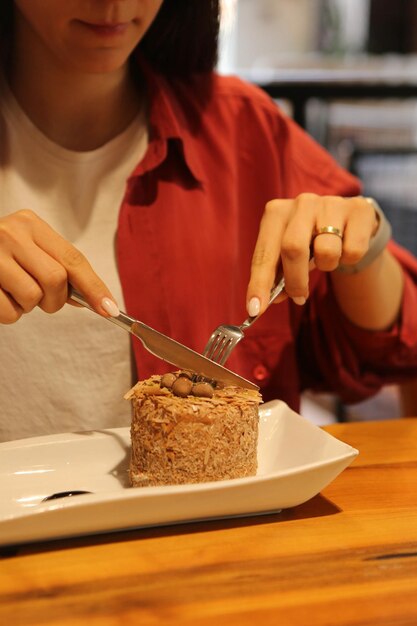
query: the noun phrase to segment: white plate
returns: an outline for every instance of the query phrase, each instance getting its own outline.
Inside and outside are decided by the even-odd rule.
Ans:
[[[249,478],[167,487],[128,488],[127,477],[130,449],[129,428],[123,428],[39,437],[0,444],[0,545],[6,545],[125,529],[225,517],[253,515],[275,511],[303,503],[318,493],[352,462],[359,451],[333,437],[289,409],[285,403],[276,400],[261,406],[258,451],[259,466],[257,475]],[[84,490],[92,493],[42,502],[47,495],[68,490]]]

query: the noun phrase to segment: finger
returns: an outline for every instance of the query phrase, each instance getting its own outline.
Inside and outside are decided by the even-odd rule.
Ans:
[[[59,265],[63,267],[69,282],[86,297],[87,301],[96,311],[105,316],[118,315],[118,309],[110,290],[95,272],[85,256],[74,246],[55,231],[44,221],[31,212],[25,212],[24,218],[29,220],[34,243],[56,261]],[[57,301],[59,302],[63,299],[62,275],[57,271],[47,280],[44,273],[40,279],[45,286],[45,302],[41,305],[53,309]],[[55,281],[58,285],[56,296],[51,296],[48,284]]]
[[[15,254],[15,267],[10,267],[1,274],[8,274],[7,282],[3,279],[4,286],[24,309],[26,313],[37,305],[47,313],[54,313],[63,307],[67,299],[68,278],[64,267],[43,250],[36,245],[33,241],[29,240],[25,245],[17,250]]]
[[[343,250],[343,240],[348,210],[348,200],[336,197],[324,197],[316,218],[316,231],[313,244],[314,256],[316,267],[321,271],[329,272],[335,270],[339,265]],[[329,232],[323,232],[328,228]]]
[[[264,311],[268,303],[271,289],[275,283],[276,270],[281,251],[281,240],[293,201],[289,200],[275,200],[267,203],[261,221],[258,235],[252,259],[250,280],[247,291],[247,307],[250,315],[259,313]],[[252,303],[257,300],[258,302],[258,307],[252,308]]]
[[[50,251],[52,256],[65,268],[69,283],[76,289],[85,296],[89,304],[100,313],[105,316],[109,316],[109,303],[112,302],[115,304],[115,300],[106,285],[94,271],[92,267],[84,255],[76,248],[67,242],[63,242],[63,246],[58,252]],[[110,313],[118,316],[118,310],[117,313]]]
[[[344,265],[354,265],[359,262],[369,249],[370,240],[377,226],[377,220],[374,208],[365,198],[359,197],[351,200],[353,208],[349,216],[344,233],[343,250],[340,263]]]
[[[23,309],[14,301],[13,297],[8,294],[4,289],[0,288],[0,324],[11,324],[17,322],[24,313]]]
[[[315,223],[317,208],[320,201],[319,197],[313,194],[302,194],[296,199],[295,208],[284,234],[282,246],[282,261],[286,285],[285,289],[287,294],[298,304],[304,304],[309,292],[309,274],[310,242]]]
[[[36,280],[22,268],[20,264],[13,259],[4,255],[0,255],[0,283],[1,287],[14,302],[21,308],[24,313],[28,313],[39,304],[43,296],[43,292]]]

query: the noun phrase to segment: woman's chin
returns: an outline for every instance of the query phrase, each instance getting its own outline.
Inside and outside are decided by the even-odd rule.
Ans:
[[[92,54],[87,52],[79,58],[72,58],[70,63],[74,71],[93,74],[111,74],[119,71],[126,66],[129,58],[129,54],[124,54],[104,51],[99,54],[96,53]]]

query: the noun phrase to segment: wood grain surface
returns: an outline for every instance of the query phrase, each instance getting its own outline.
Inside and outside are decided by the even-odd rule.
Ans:
[[[180,525],[26,546],[2,551],[0,561],[0,625],[88,626],[172,625],[339,626],[417,626],[417,418],[400,420],[332,425],[325,429],[333,435],[359,449],[360,454],[353,464],[319,495],[304,504],[278,514],[242,519]]]

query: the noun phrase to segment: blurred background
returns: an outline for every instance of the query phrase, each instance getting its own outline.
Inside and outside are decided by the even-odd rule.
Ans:
[[[265,90],[345,167],[360,177],[364,186],[364,194],[375,197],[391,222],[395,239],[417,256],[417,0],[222,0],[222,21],[219,72],[236,74],[257,84]],[[320,424],[338,420],[384,419],[406,415],[417,391],[417,382],[409,384],[405,390],[390,385],[369,401],[347,407],[331,396],[305,394],[301,412]]]

